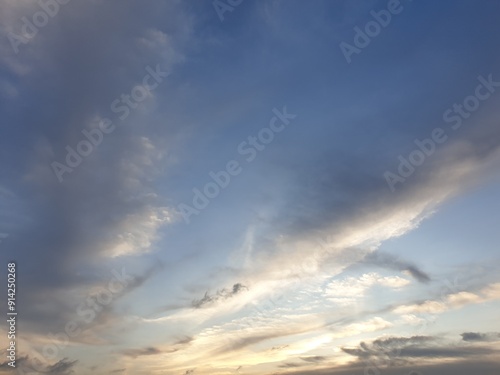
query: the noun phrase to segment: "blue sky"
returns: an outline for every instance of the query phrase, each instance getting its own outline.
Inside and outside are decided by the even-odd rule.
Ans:
[[[500,288],[497,221],[500,150],[498,111],[500,96],[500,54],[494,47],[500,34],[498,1],[261,1],[90,1],[22,0],[0,4],[0,103],[1,127],[0,222],[2,278],[10,261],[17,262],[17,302],[16,367],[19,374],[313,374],[494,374],[498,373]],[[7,325],[0,326],[1,348],[8,352]],[[0,374],[12,373],[12,359],[0,361]],[[346,55],[343,45],[356,52]]]

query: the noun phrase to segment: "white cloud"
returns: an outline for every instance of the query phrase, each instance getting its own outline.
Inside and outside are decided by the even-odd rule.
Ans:
[[[420,313],[439,314],[452,309],[458,309],[471,304],[476,304],[486,302],[493,300],[500,299],[500,283],[494,283],[481,289],[477,294],[465,291],[450,294],[438,300],[427,300],[421,303],[400,306],[394,309],[393,311],[398,314],[416,314]]]
[[[379,285],[395,289],[401,288],[409,284],[410,280],[397,276],[383,277],[376,273],[367,273],[369,274],[364,274],[360,277],[349,277],[339,280],[334,280],[327,285],[325,292],[325,296],[330,300],[341,305],[350,305],[363,298],[365,294],[372,286]]]
[[[106,256],[114,257],[126,255],[130,255],[142,252],[148,252],[154,241],[158,239],[157,232],[160,227],[165,224],[173,221],[173,216],[167,207],[145,207],[142,212],[128,215],[122,220],[120,224],[115,230],[115,238],[114,243],[109,245],[105,253]]]
[[[389,328],[394,325],[381,317],[375,317],[363,322],[350,324],[340,329],[335,333],[333,335],[334,338],[340,338],[354,336],[362,333],[373,332],[383,330]]]

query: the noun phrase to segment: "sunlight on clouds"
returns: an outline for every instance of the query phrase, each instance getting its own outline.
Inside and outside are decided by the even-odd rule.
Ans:
[[[392,327],[393,325],[392,323],[380,317],[375,317],[363,322],[350,324],[345,327],[341,328],[335,333],[331,336],[334,338],[340,338],[354,336],[362,333],[380,331]]]
[[[165,207],[155,208],[149,207],[139,214],[128,215],[120,224],[116,230],[117,234],[114,244],[110,246],[105,255],[111,257],[116,257],[150,251],[153,243],[157,238],[157,231],[163,225],[172,222],[173,217],[169,210]]]
[[[482,301],[481,297],[472,293],[463,291],[455,294],[450,295],[447,299],[447,303],[449,306],[454,308],[463,306],[474,303],[478,303]]]
[[[500,283],[495,283],[481,290],[481,292],[486,300],[493,300],[500,299]]]
[[[397,276],[383,277],[376,273],[368,273],[370,274],[365,274],[360,277],[350,277],[339,280],[335,280],[329,283],[326,288],[325,295],[329,300],[338,304],[345,306],[353,304],[360,299],[364,297],[365,293],[374,285],[380,285],[394,289],[399,289],[410,284],[410,280]]]
[[[448,309],[444,303],[436,301],[426,301],[421,304],[410,305],[404,306],[400,306],[395,309],[394,308],[394,312],[398,314],[406,314],[404,315],[415,313],[424,313],[437,314],[445,311]]]
[[[500,299],[500,283],[495,283],[483,288],[476,294],[466,291],[450,294],[439,301],[435,300],[428,300],[418,304],[405,305],[397,307],[393,311],[398,314],[409,314],[420,313],[439,314],[452,309],[458,309],[471,304],[476,304],[486,302],[493,300]]]

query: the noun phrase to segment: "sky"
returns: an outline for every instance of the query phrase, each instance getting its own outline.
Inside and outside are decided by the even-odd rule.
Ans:
[[[3,323],[0,327],[0,374],[247,375],[259,374],[300,375],[497,375],[500,369],[500,267],[498,217],[500,198],[500,63],[499,1],[447,0],[315,0],[120,1],[116,0],[5,0],[0,3],[0,251]],[[15,263],[15,326],[8,322],[8,277]]]

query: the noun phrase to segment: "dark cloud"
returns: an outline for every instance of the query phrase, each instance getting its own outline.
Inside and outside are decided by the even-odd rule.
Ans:
[[[145,67],[161,64],[164,70],[170,69],[181,54],[181,41],[189,31],[189,21],[179,22],[185,15],[182,4],[156,4],[146,7],[138,3],[123,4],[113,0],[109,2],[72,2],[64,7],[37,36],[26,45],[16,58],[29,68],[17,81],[20,95],[8,105],[2,101],[2,108],[12,124],[8,130],[10,141],[0,140],[2,152],[18,155],[9,163],[8,172],[0,177],[0,185],[16,192],[16,205],[24,211],[28,206],[29,222],[16,226],[2,244],[6,253],[19,263],[19,287],[25,292],[19,295],[19,304],[30,307],[24,313],[25,331],[62,329],[56,325],[67,322],[67,316],[79,301],[74,299],[79,292],[95,287],[99,282],[97,275],[109,272],[109,251],[121,243],[129,243],[134,252],[143,253],[151,250],[156,238],[147,223],[156,208],[166,206],[165,202],[154,194],[153,182],[164,160],[155,150],[163,149],[169,138],[168,133],[153,135],[154,123],[146,135],[145,127],[137,126],[137,116],[147,111],[135,111],[122,123],[110,109],[111,102],[133,88],[146,74]],[[100,145],[59,183],[50,166],[52,161],[64,161],[67,146],[74,148],[97,117],[111,117],[117,128],[105,137]],[[26,7],[23,12],[33,12],[39,6],[33,3],[33,8]],[[144,265],[139,260],[135,274],[139,274]],[[137,288],[144,280],[139,277],[135,280]],[[161,84],[155,93],[158,97],[163,89]],[[52,306],[54,311],[47,311],[42,305]],[[162,36],[170,41],[163,46]],[[14,215],[10,221],[20,221]]]
[[[117,369],[110,371],[110,374],[114,374],[119,373],[126,371],[126,368],[120,368],[122,369]]]
[[[194,338],[189,336],[185,336],[185,337],[178,340],[173,344],[176,345],[186,345],[190,343],[194,340]]]
[[[497,351],[491,348],[481,347],[433,347],[424,348],[412,347],[402,348],[401,353],[400,352],[401,357],[418,358],[458,358],[473,357],[492,354],[497,353]]]
[[[486,337],[486,335],[485,334],[470,332],[466,332],[461,334],[463,340],[466,341],[485,341]]]
[[[115,273],[109,272],[108,281],[90,283],[82,288],[83,296],[77,300],[68,298],[66,293],[61,292],[61,296],[50,296],[47,291],[31,297],[32,303],[50,299],[55,303],[39,312],[37,309],[29,309],[25,311],[26,329],[35,333],[44,333],[48,330],[55,332],[64,332],[65,326],[69,321],[74,321],[83,332],[71,338],[72,342],[81,342],[89,344],[98,340],[99,332],[103,332],[120,323],[121,313],[115,310],[116,303],[132,293],[139,288],[148,280],[164,268],[158,263],[140,274],[131,273],[125,268],[117,268]],[[113,281],[113,287],[118,287],[116,275],[123,276],[122,289],[114,293],[109,289],[110,282]],[[78,307],[91,312],[85,313],[85,320],[92,314],[92,321],[84,321],[79,313]],[[110,301],[106,304],[99,302],[103,297],[110,296]],[[97,308],[88,301],[97,301]]]
[[[477,361],[468,359],[466,360],[458,360],[446,363],[440,363],[432,365],[422,365],[417,362],[410,365],[405,365],[390,367],[375,367],[371,368],[375,374],[379,372],[386,375],[399,375],[403,374],[408,375],[468,375],[473,374],[496,375],[500,366],[500,362],[496,361]],[[321,369],[290,371],[282,372],[282,374],[293,375],[356,375],[363,374],[368,368],[365,363],[356,362],[347,365]]]
[[[42,373],[50,375],[70,375],[74,373],[74,368],[77,364],[79,360],[74,360],[72,361],[67,358],[64,358],[57,362],[51,365],[46,363],[41,362],[28,356],[20,356],[16,362],[16,366],[20,374],[32,372],[34,370],[39,373]],[[7,362],[0,364],[0,371],[3,371],[5,369],[13,369],[9,366],[7,366]],[[10,371],[7,373],[11,373]]]
[[[148,348],[136,349],[131,349],[123,350],[121,353],[126,356],[134,358],[141,356],[145,356],[156,355],[162,353],[162,351],[157,348],[153,347],[146,347]]]
[[[69,374],[74,373],[73,368],[76,364],[79,361],[69,361],[66,357],[53,365],[49,366],[47,369],[47,373],[49,374],[58,375]]]
[[[469,332],[465,332],[461,334],[463,341],[478,342],[487,342],[500,341],[500,333],[485,333]]]
[[[308,363],[304,363],[290,362],[288,361],[283,363],[278,366],[280,368],[294,368],[306,366],[309,364],[313,363],[313,364],[322,362],[326,360],[326,357],[322,356],[312,356],[308,357],[298,357],[303,361]]]
[[[322,362],[326,360],[327,358],[323,356],[312,356],[308,357],[300,357],[301,360],[308,362],[314,362],[312,363]]]
[[[423,344],[435,340],[435,338],[431,336],[414,336],[410,337],[392,337],[381,339],[377,339],[373,341],[372,345],[379,347],[398,347],[406,345],[410,345]]]
[[[398,257],[391,254],[382,252],[381,251],[377,251],[367,255],[363,260],[362,263],[399,271],[408,271],[417,281],[425,283],[431,280],[429,276],[425,272],[421,270],[415,265],[409,262],[402,260]]]
[[[342,351],[357,358],[362,361],[366,361],[375,358],[382,359],[387,363],[391,365],[401,365],[407,363],[413,359],[420,358],[434,359],[435,358],[462,358],[475,357],[494,354],[498,351],[491,348],[467,346],[459,346],[448,343],[439,343],[437,337],[423,336],[414,336],[412,337],[393,337],[375,340],[371,343],[361,342],[358,347],[352,348],[341,347]]]
[[[271,351],[275,351],[284,349],[290,346],[288,345],[283,345],[281,346],[274,346],[269,350]]]
[[[302,363],[285,362],[285,363],[279,365],[278,367],[281,368],[295,368],[300,367],[305,365]]]
[[[192,307],[197,308],[203,308],[207,306],[211,305],[217,302],[223,301],[233,297],[234,296],[244,290],[248,290],[247,287],[240,283],[235,283],[231,290],[225,289],[218,290],[215,294],[211,295],[207,291],[202,299],[192,301]]]

